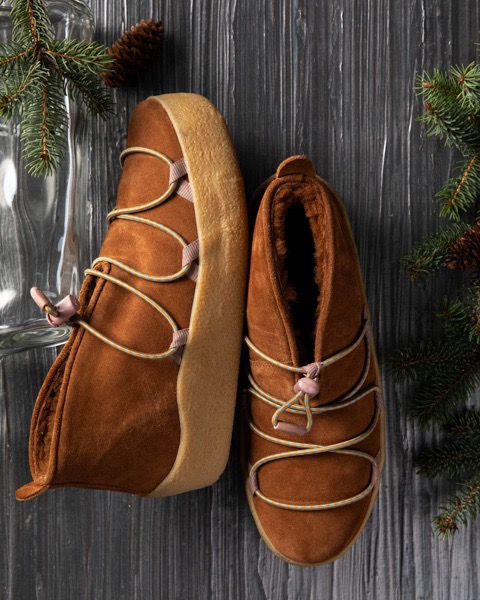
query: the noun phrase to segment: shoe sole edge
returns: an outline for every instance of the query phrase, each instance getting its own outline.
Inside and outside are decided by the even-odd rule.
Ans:
[[[225,469],[230,449],[236,398],[244,315],[248,253],[248,228],[243,180],[229,132],[222,116],[209,100],[201,96],[186,94],[168,94],[155,97],[166,111],[175,129],[183,152],[194,197],[195,215],[200,243],[200,269],[193,302],[188,343],[185,348],[177,379],[177,400],[180,422],[180,442],[176,459],[168,475],[148,496],[155,497],[167,496],[205,487],[215,482]]]

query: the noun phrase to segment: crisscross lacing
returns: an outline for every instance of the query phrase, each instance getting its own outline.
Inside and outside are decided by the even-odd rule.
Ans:
[[[189,183],[184,177],[188,174],[184,158],[174,162],[163,153],[147,148],[136,146],[125,149],[120,156],[120,162],[122,166],[126,157],[134,153],[139,153],[159,158],[169,166],[170,172],[169,187],[159,197],[149,202],[128,208],[116,208],[107,215],[108,224],[115,219],[123,220],[152,227],[168,235],[178,241],[182,249],[182,266],[175,273],[167,275],[154,275],[142,272],[131,266],[113,257],[100,256],[92,263],[92,267],[86,270],[84,274],[101,278],[132,293],[147,303],[163,316],[172,329],[172,342],[167,350],[157,353],[149,353],[131,349],[112,340],[80,318],[74,316],[72,323],[80,326],[105,343],[129,355],[146,359],[162,359],[170,356],[179,362],[188,337],[188,328],[181,330],[168,311],[150,297],[124,281],[94,268],[99,264],[106,262],[141,279],[159,283],[166,283],[175,281],[186,275],[196,281],[199,266],[194,262],[199,256],[199,239],[195,240],[190,244],[177,232],[163,224],[135,214],[156,207],[168,200],[174,192],[193,203],[193,193]],[[34,295],[35,300],[48,314],[66,322],[72,313],[69,302],[69,312],[66,318],[61,316],[60,311],[63,301],[56,307],[50,304],[42,292],[37,289]]]
[[[354,503],[365,497],[374,489],[378,476],[378,456],[374,457],[365,452],[350,448],[367,438],[374,430],[379,420],[382,404],[381,388],[376,384],[361,390],[369,373],[372,356],[372,345],[370,324],[365,311],[363,325],[356,339],[345,349],[330,357],[319,362],[297,367],[280,362],[261,351],[249,338],[245,336],[245,342],[253,352],[271,364],[285,370],[303,375],[307,380],[312,379],[317,383],[321,371],[350,353],[364,341],[366,349],[365,363],[359,379],[353,388],[345,395],[329,404],[316,407],[310,407],[310,401],[313,396],[299,389],[297,393],[289,399],[285,400],[276,397],[263,390],[255,381],[251,373],[247,374],[250,386],[245,391],[277,409],[272,416],[273,428],[300,435],[309,432],[313,425],[313,416],[344,408],[357,402],[369,394],[375,393],[375,411],[369,427],[362,433],[350,439],[338,443],[323,446],[318,444],[296,442],[269,435],[256,426],[246,408],[246,419],[251,430],[260,437],[268,441],[293,449],[265,456],[249,467],[249,486],[251,493],[271,505],[289,510],[308,511],[326,510]],[[269,462],[283,459],[325,453],[334,453],[355,456],[367,460],[372,466],[370,482],[360,493],[343,500],[321,504],[298,504],[279,502],[264,495],[260,490],[258,484],[258,472],[261,467]],[[280,417],[284,412],[305,415],[307,420],[304,430],[299,433],[300,427],[280,422]]]

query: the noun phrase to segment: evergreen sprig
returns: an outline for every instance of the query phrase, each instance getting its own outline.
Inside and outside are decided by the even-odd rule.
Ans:
[[[460,101],[463,91],[458,79],[450,72],[444,72],[436,68],[432,77],[426,73],[418,80],[420,92],[424,97],[425,112],[420,119],[427,128],[427,134],[444,139],[447,145],[456,147],[464,154],[468,154],[480,146],[480,131],[477,125],[475,113],[465,101]]]
[[[458,355],[448,365],[444,363],[445,373],[438,369],[430,374],[424,381],[418,390],[410,406],[410,414],[419,424],[423,428],[427,428],[433,420],[439,423],[445,423],[454,411],[470,394],[474,393],[480,383],[480,370],[478,366],[480,359],[480,352],[467,354],[463,348],[463,354]]]
[[[480,64],[473,62],[466,66],[454,66],[448,71],[434,70],[432,75],[425,73],[418,78],[418,89],[423,97],[425,110],[420,120],[425,124],[428,134],[438,137],[463,155],[452,176],[445,182],[436,195],[441,215],[459,222],[442,227],[439,232],[414,245],[402,261],[407,275],[413,281],[427,281],[445,267],[449,270],[470,271],[454,297],[444,299],[435,312],[442,322],[445,334],[442,340],[424,340],[396,351],[389,363],[388,370],[398,382],[419,384],[410,406],[410,415],[423,429],[434,422],[444,424],[445,437],[442,442],[424,451],[417,462],[420,473],[429,477],[460,478],[460,493],[447,498],[434,520],[435,531],[442,539],[456,532],[459,526],[476,517],[480,508],[480,411],[459,409],[480,386],[480,236],[478,216],[473,224],[461,220],[462,216],[477,203],[480,193]]]
[[[441,511],[434,520],[436,534],[443,539],[447,538],[458,531],[458,524],[466,525],[469,520],[474,520],[480,511],[480,474],[476,476],[461,486],[461,495],[451,495],[443,506],[439,507]]]
[[[480,446],[477,439],[469,437],[461,437],[455,440],[449,440],[444,442],[425,451],[420,457],[418,461],[419,473],[425,475],[430,478],[434,478],[440,475],[445,475],[453,477],[464,472],[480,471]]]
[[[461,353],[464,349],[462,342],[455,342],[451,340],[434,342],[430,340],[423,340],[417,345],[412,345],[405,348],[396,350],[394,356],[392,356],[387,367],[389,374],[393,376],[399,383],[412,383],[426,378],[433,375],[434,373],[441,372],[454,361],[458,360],[462,361],[471,354],[470,348],[465,352]]]
[[[467,211],[475,202],[480,189],[480,149],[476,149],[469,157],[458,162],[454,170],[455,176],[447,180],[436,195],[437,200],[441,203],[441,208],[440,215],[456,219],[460,219],[461,213]]]
[[[12,41],[7,44],[0,45],[0,116],[7,120],[17,116],[22,116],[21,138],[23,145],[23,155],[27,163],[28,172],[33,176],[50,175],[63,159],[68,121],[64,99],[67,94],[73,99],[84,106],[87,112],[105,118],[111,113],[111,106],[107,90],[101,84],[100,75],[107,72],[113,60],[105,47],[93,41],[79,40],[57,40],[44,0],[11,0]]]
[[[456,413],[450,419],[446,431],[446,436],[453,439],[464,438],[474,439],[480,442],[480,413],[473,410],[468,410],[468,411]]]
[[[459,336],[458,343],[459,347],[464,350],[464,354],[469,355],[474,349],[465,344],[464,335],[468,330],[471,323],[470,316],[467,312],[464,304],[459,297],[452,299],[445,297],[443,301],[437,308],[435,313],[442,321],[445,330],[449,338],[448,343],[457,336]],[[462,294],[460,290],[459,295]]]
[[[480,67],[476,62],[465,66],[452,67],[448,72],[435,69],[432,77],[427,72],[418,78],[418,89],[424,98],[425,111],[420,120],[425,124],[428,133],[444,140],[447,145],[457,148],[465,158],[458,163],[455,176],[446,181],[436,196],[441,205],[441,215],[458,220],[461,215],[474,204],[480,190],[480,101],[479,97],[480,81]]]
[[[469,226],[467,223],[455,223],[445,228],[438,233],[428,236],[425,240],[414,245],[406,256],[401,261],[405,267],[405,272],[413,282],[421,281],[426,281],[439,272],[439,271],[445,264],[445,260],[448,256],[449,248],[454,242],[468,230]]]

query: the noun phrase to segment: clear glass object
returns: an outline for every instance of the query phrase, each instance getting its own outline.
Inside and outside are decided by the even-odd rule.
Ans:
[[[65,159],[54,173],[47,178],[33,178],[27,174],[20,141],[20,122],[14,120],[6,123],[0,119],[0,358],[6,355],[39,346],[53,346],[63,344],[71,333],[68,326],[53,328],[48,325],[37,307],[31,299],[29,291],[32,286],[39,286],[54,304],[70,293],[77,294],[80,280],[79,265],[79,240],[84,238],[82,231],[86,224],[90,207],[85,191],[88,187],[89,157],[87,124],[74,102],[66,96],[64,100],[69,119]],[[50,16],[58,38],[91,39],[93,32],[93,19],[88,6],[79,0],[47,1]],[[0,44],[9,41],[12,33],[9,7],[0,6]]]

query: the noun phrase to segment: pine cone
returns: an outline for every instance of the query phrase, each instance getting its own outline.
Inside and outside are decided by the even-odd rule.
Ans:
[[[146,69],[149,63],[151,62],[163,40],[163,34],[164,30],[162,22],[151,19],[147,22],[143,21],[140,23],[131,27],[130,31],[125,32],[110,48],[109,52],[114,55],[115,59],[110,70],[103,75],[106,84],[110,87],[126,87],[134,84],[140,72]]]
[[[454,242],[450,245],[448,254],[445,260],[450,269],[463,271],[477,267],[480,267],[480,222],[477,222]]]

